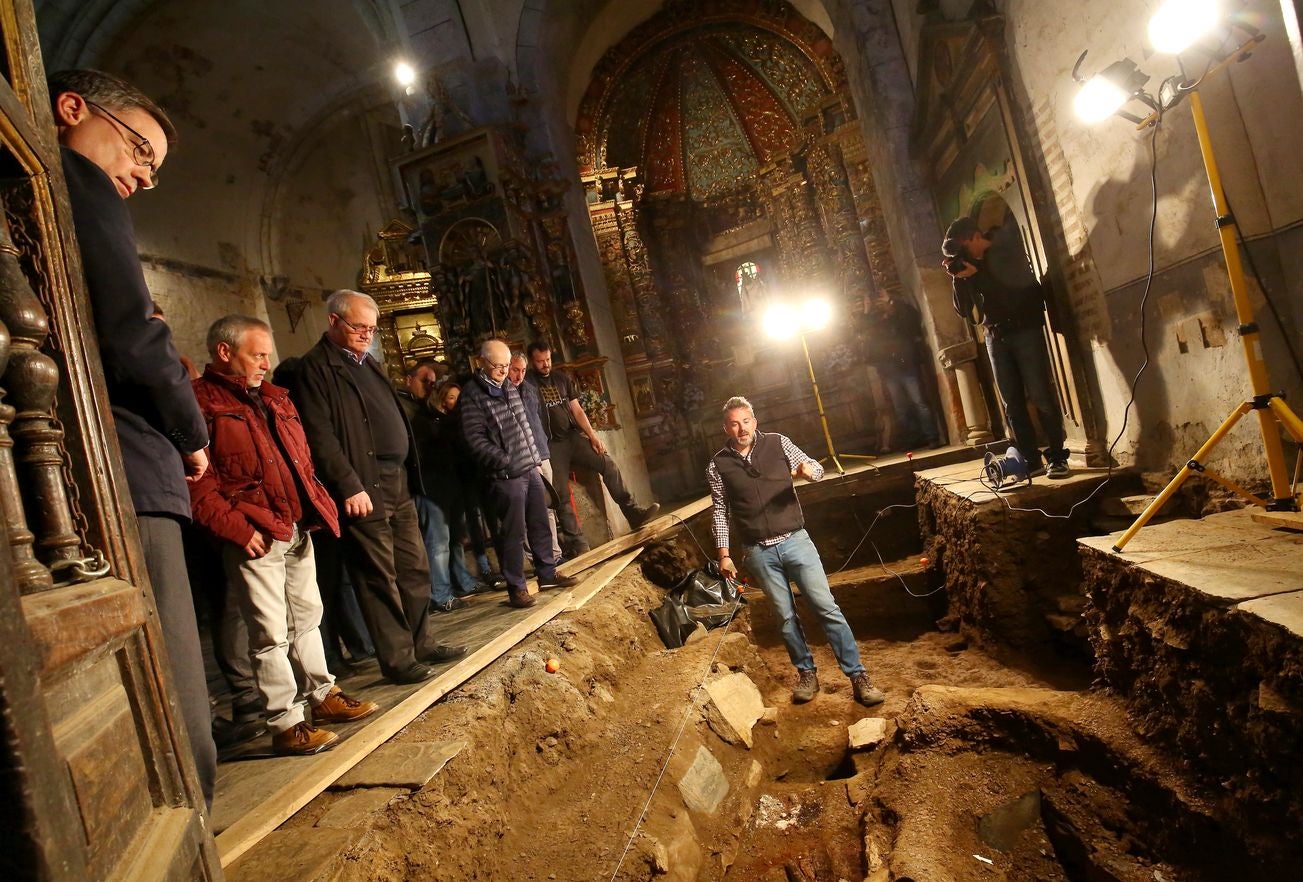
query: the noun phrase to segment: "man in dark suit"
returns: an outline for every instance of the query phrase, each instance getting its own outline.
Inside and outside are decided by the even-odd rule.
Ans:
[[[430,627],[431,586],[429,564],[412,494],[424,492],[411,426],[387,377],[368,351],[377,329],[378,307],[373,299],[357,291],[339,290],[327,299],[328,328],[319,341],[300,361],[296,400],[318,474],[342,513],[342,547],[345,563],[376,649],[382,675],[397,683],[417,683],[434,675],[427,665],[463,656],[465,648],[435,643]]]
[[[192,747],[203,795],[211,807],[216,767],[208,694],[180,528],[190,517],[188,482],[200,478],[208,466],[206,425],[166,323],[153,316],[155,307],[143,277],[131,218],[124,201],[140,189],[151,189],[177,132],[165,113],[138,89],[116,77],[89,69],[59,72],[49,78],[49,91],[108,394],[147,567],[186,732]]]

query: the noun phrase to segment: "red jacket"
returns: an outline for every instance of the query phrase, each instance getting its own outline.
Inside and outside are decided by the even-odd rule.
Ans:
[[[284,542],[291,539],[295,522],[310,529],[323,525],[339,536],[338,509],[315,474],[311,454],[298,413],[284,389],[264,381],[259,388],[261,399],[272,415],[280,447],[273,438],[269,426],[253,402],[241,379],[221,374],[208,365],[203,375],[193,381],[194,390],[208,427],[210,466],[200,480],[189,485],[192,514],[195,522],[216,538],[243,547],[253,538],[255,527]],[[293,473],[297,473],[313,510],[304,513]],[[290,461],[281,453],[282,446]]]

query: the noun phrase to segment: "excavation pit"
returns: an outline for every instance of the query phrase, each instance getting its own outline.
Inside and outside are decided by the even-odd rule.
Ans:
[[[1235,805],[1177,750],[1167,749],[1135,722],[1135,698],[1090,687],[1086,678],[1065,677],[1052,643],[1040,659],[1023,653],[1010,665],[992,634],[973,628],[939,631],[959,555],[921,553],[924,535],[910,516],[873,537],[894,552],[883,564],[851,555],[859,536],[825,522],[822,553],[830,571],[849,558],[853,564],[830,579],[876,683],[889,693],[883,706],[858,706],[815,624],[807,627],[823,690],[809,705],[790,704],[793,673],[768,604],[755,590],[733,624],[679,649],[665,650],[647,614],[663,601],[665,580],[702,561],[691,535],[707,540],[703,517],[634,564],[582,608],[550,622],[408,726],[394,740],[401,743],[466,742],[467,746],[421,789],[403,793],[327,792],[307,805],[276,835],[337,844],[318,877],[346,880],[745,880],[751,882],[1038,880],[1144,882],[1289,877],[1300,850],[1278,822],[1251,830],[1226,814]],[[750,730],[751,745],[721,735],[703,708],[700,685],[740,676],[757,688],[764,709]],[[888,719],[886,739],[870,750],[848,750],[848,728],[868,716]],[[227,871],[231,880],[271,878],[256,849]],[[1277,678],[1262,693],[1288,708],[1294,694]],[[903,500],[863,494],[861,515]],[[1084,569],[1092,580],[1098,568],[1088,552]],[[1138,670],[1141,645],[1126,645]],[[817,499],[807,506],[814,518],[824,516]],[[1092,586],[1063,586],[1085,598]],[[554,656],[562,663],[554,674],[544,664]]]

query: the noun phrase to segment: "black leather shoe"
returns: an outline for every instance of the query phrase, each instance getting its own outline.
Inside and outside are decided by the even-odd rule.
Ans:
[[[463,657],[467,652],[467,648],[462,645],[453,645],[439,643],[433,649],[421,656],[421,661],[427,664],[441,663]]]
[[[417,662],[402,670],[388,674],[386,678],[395,683],[407,685],[421,683],[434,676],[435,671],[426,665]]]
[[[559,574],[555,574],[550,578],[547,579],[539,578],[538,585],[541,590],[557,588],[570,588],[579,584],[580,580],[571,576],[563,576]]]

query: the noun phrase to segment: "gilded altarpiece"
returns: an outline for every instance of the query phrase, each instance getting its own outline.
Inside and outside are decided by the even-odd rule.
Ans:
[[[823,447],[801,346],[771,341],[760,331],[763,311],[775,299],[797,302],[816,293],[835,302],[835,325],[809,341],[834,434],[847,450],[876,450],[883,423],[877,415],[885,405],[862,358],[862,316],[872,297],[900,288],[841,60],[824,34],[785,3],[772,0],[669,0],[662,12],[643,23],[601,59],[580,107],[576,128],[579,164],[617,326],[649,473],[659,495],[670,498],[699,491],[701,465],[720,444],[718,405],[730,395],[745,394],[755,402],[768,429],[786,432],[814,453]]]
[[[560,356],[557,362],[573,371],[583,392],[581,400],[596,428],[619,427],[605,376],[607,356],[596,351],[593,328],[566,220],[564,196],[568,186],[552,158],[525,155],[518,132],[482,126],[395,160],[416,225],[407,238],[421,247],[428,270],[427,293],[418,303],[435,311],[440,333],[420,329],[437,338],[440,356],[457,372],[468,370],[480,343],[487,338],[500,338],[516,349],[535,339],[547,339]],[[397,363],[408,357],[413,329],[407,328],[408,344],[398,319],[384,323],[386,353],[401,353]],[[409,306],[417,302],[414,292],[402,295]]]

